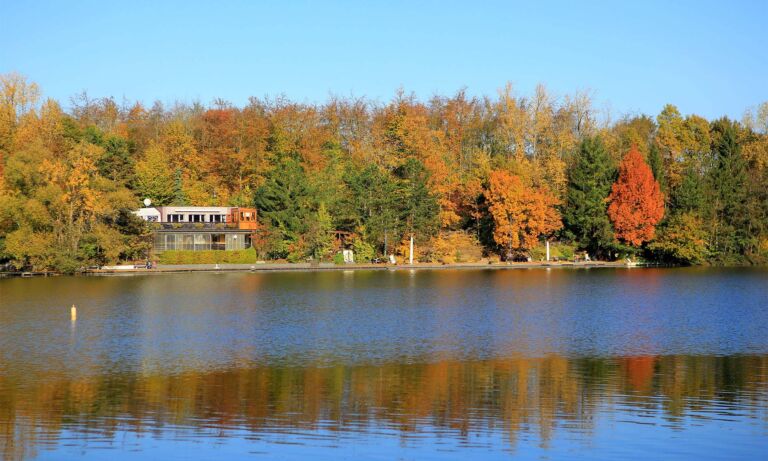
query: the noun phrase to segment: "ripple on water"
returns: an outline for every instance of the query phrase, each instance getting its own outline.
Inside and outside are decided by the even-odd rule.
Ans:
[[[757,459],[768,443],[768,287],[765,270],[605,270],[595,271],[464,271],[182,275],[178,276],[0,280],[0,451],[4,459],[68,459],[79,456],[98,458],[105,449],[120,458],[240,458],[255,453],[281,459],[298,459],[312,455],[337,459],[460,459],[473,458],[636,459],[640,453],[663,453],[666,459]],[[78,321],[71,324],[67,308],[78,304]]]

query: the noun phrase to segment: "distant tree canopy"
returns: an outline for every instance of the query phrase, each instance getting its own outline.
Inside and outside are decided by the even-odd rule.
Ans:
[[[39,87],[18,74],[0,75],[0,261],[20,267],[74,271],[91,264],[142,257],[148,249],[146,228],[130,214],[148,197],[156,204],[256,206],[259,210],[261,255],[292,260],[332,259],[331,231],[348,231],[354,246],[367,255],[402,252],[402,244],[413,235],[422,258],[451,254],[451,242],[462,242],[470,251],[489,255],[528,254],[546,239],[559,240],[602,259],[630,253],[668,262],[698,264],[762,263],[768,255],[768,102],[747,110],[742,123],[726,119],[710,121],[696,115],[682,115],[674,105],[666,105],[656,117],[641,115],[601,124],[587,93],[555,97],[540,84],[531,96],[517,95],[509,84],[494,97],[470,97],[463,91],[422,101],[401,91],[385,104],[359,99],[333,98],[322,104],[299,104],[286,99],[252,99],[242,108],[218,99],[210,105],[117,104],[114,99],[76,95],[68,112],[52,99],[42,100]]]

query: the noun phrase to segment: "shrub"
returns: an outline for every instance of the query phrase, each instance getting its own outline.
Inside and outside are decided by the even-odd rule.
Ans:
[[[572,245],[562,243],[557,245],[558,252],[561,259],[568,260],[572,260],[574,256],[575,252],[575,247]]]
[[[308,256],[312,256],[309,253],[309,249],[303,237],[299,237],[296,241],[288,243],[287,247],[287,255],[286,259],[292,263],[299,263],[306,262]]]
[[[574,249],[573,245],[557,242],[550,242],[550,259],[552,260],[556,259],[561,260],[569,260],[573,259],[574,253]],[[529,255],[533,261],[541,261],[546,259],[546,244],[544,243],[536,246],[530,250]]]
[[[483,255],[483,249],[479,242],[474,236],[462,231],[455,231],[443,233],[431,240],[424,252],[424,259],[430,262],[438,262],[446,264],[480,261]]]
[[[204,250],[200,251],[184,250],[168,250],[159,254],[159,263],[164,264],[252,264],[256,262],[257,258],[256,252],[254,248],[249,248],[244,250]]]
[[[540,261],[545,260],[546,256],[546,249],[545,245],[540,244],[530,249],[529,254],[530,258],[534,261]],[[552,253],[552,248],[550,248],[550,253]]]
[[[353,243],[353,249],[355,261],[359,263],[369,263],[374,258],[375,252],[375,248],[370,244],[360,238],[356,238]]]
[[[701,219],[690,213],[672,216],[659,230],[654,241],[649,244],[648,248],[656,258],[665,261],[669,261],[682,264],[701,264],[708,258],[707,233]]]
[[[345,264],[344,257],[342,253],[341,252],[337,252],[334,256],[333,259],[333,263],[337,265],[341,265]]]

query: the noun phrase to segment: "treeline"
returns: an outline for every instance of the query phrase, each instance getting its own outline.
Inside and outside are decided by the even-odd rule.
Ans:
[[[508,85],[494,97],[470,97],[463,91],[422,101],[400,91],[388,104],[352,98],[331,98],[323,104],[299,104],[283,98],[253,99],[242,109],[217,99],[212,105],[119,103],[111,98],[91,99],[84,93],[73,98],[67,113],[57,101],[40,98],[38,87],[18,74],[0,75],[0,258],[18,267],[74,271],[88,265],[142,257],[148,249],[147,229],[130,214],[148,197],[156,204],[257,206],[263,226],[256,246],[261,258],[297,260],[332,258],[332,230],[352,231],[359,260],[386,253],[404,254],[407,238],[415,237],[418,259],[447,262],[480,257],[521,258],[538,257],[543,239],[558,241],[566,258],[576,249],[604,259],[636,256],[676,263],[762,263],[768,255],[768,102],[746,113],[741,123],[724,118],[710,121],[696,115],[684,116],[669,104],[654,118],[642,115],[600,121],[587,94],[555,98],[541,85],[532,96],[516,95]]]

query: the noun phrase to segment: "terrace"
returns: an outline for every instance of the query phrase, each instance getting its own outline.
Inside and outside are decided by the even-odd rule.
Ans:
[[[200,230],[227,230],[238,229],[239,227],[238,223],[230,222],[148,222],[150,228],[154,230],[187,230],[191,231]]]

